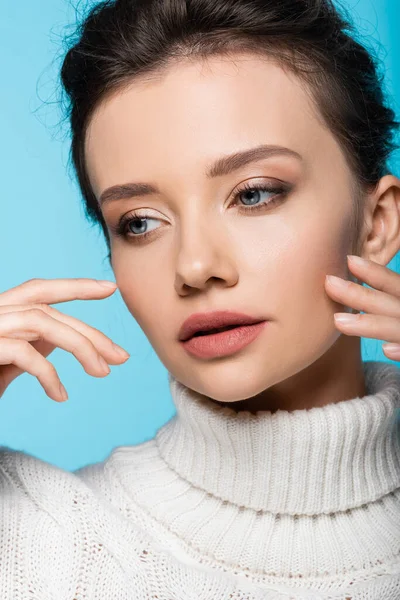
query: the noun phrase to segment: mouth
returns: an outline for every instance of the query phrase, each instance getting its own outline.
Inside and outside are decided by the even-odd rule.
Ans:
[[[183,347],[188,354],[198,359],[206,360],[227,357],[235,354],[250,345],[256,340],[261,333],[267,327],[268,321],[265,320],[252,323],[241,323],[226,325],[222,327],[218,327],[203,329],[198,329],[191,334],[183,343]]]
[[[235,329],[241,326],[242,325],[232,325],[228,326],[219,328],[200,331],[199,331],[195,333],[190,337],[196,337],[209,335],[218,333],[233,329]]]
[[[188,341],[194,337],[208,336],[218,334],[230,330],[261,323],[266,319],[260,316],[256,317],[230,310],[223,310],[221,311],[211,311],[204,313],[198,313],[192,314],[182,325],[178,337],[179,341],[184,342]]]

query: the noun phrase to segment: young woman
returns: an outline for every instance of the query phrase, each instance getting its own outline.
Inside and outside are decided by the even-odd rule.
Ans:
[[[79,28],[79,38],[64,59],[61,76],[70,104],[73,160],[88,215],[102,226],[118,290],[170,374],[170,390],[178,413],[149,441],[136,446],[115,448],[106,461],[70,473],[26,454],[3,447],[0,457],[1,494],[0,599],[114,600],[221,599],[253,600],[310,598],[389,600],[400,599],[400,371],[396,363],[361,360],[361,335],[400,344],[400,275],[386,268],[400,247],[400,180],[387,170],[397,124],[393,110],[386,106],[376,59],[356,40],[349,21],[327,0],[119,0],[96,5]],[[117,287],[103,288],[95,280],[33,280],[0,294],[0,330],[1,394],[22,371],[35,375],[53,400],[66,399],[57,374],[47,357],[56,346],[71,351],[92,376],[106,376],[108,366],[125,361],[102,333],[48,306],[62,301],[108,297]],[[399,347],[384,352],[389,360],[400,361]]]

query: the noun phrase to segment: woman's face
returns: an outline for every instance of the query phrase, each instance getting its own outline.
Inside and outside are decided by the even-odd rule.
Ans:
[[[301,81],[272,62],[252,55],[238,55],[237,60],[215,57],[205,62],[183,62],[170,67],[160,79],[147,83],[135,81],[132,86],[99,106],[91,121],[86,140],[86,154],[89,177],[98,201],[108,187],[135,182],[149,184],[159,191],[106,201],[100,206],[111,237],[112,265],[121,296],[166,368],[185,385],[213,399],[228,402],[250,398],[296,375],[326,355],[340,342],[343,356],[347,342],[354,349],[354,338],[344,338],[334,326],[333,313],[344,309],[328,297],[323,286],[326,273],[348,278],[346,255],[352,251],[351,220],[354,200],[351,190],[351,174],[339,144],[317,115]],[[177,337],[182,324],[191,314],[228,309],[270,321],[255,341],[231,356],[203,360],[188,354]],[[279,153],[258,158],[212,177],[206,174],[218,159],[263,145],[281,146],[300,156]],[[125,230],[126,238],[112,232],[122,215],[133,219]],[[278,191],[245,192],[242,186],[267,185]]]

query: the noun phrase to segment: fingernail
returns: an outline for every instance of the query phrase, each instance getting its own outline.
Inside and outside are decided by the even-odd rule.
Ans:
[[[336,313],[334,316],[336,322],[343,324],[348,324],[353,323],[359,318],[359,314]]]
[[[101,356],[98,356],[98,362],[101,368],[107,372],[110,373],[111,371],[108,364],[107,363]]]
[[[113,344],[113,347],[116,353],[117,353],[123,358],[129,358],[130,356],[130,354],[122,348],[119,346],[115,344]]]
[[[349,282],[338,277],[334,276],[327,276],[327,278],[328,282],[339,288],[347,288],[349,284]]]
[[[109,288],[116,287],[116,283],[110,281],[102,280],[98,280],[98,283],[103,286]]]
[[[400,345],[395,343],[386,343],[388,344],[383,344],[382,348],[387,351],[392,352],[400,352]]]
[[[60,393],[63,401],[66,401],[68,399],[68,395],[66,390],[62,383],[60,383],[59,387],[60,389]]]
[[[363,266],[367,264],[367,261],[364,259],[358,256],[352,255],[348,255],[349,260],[355,264],[357,264],[361,266]]]

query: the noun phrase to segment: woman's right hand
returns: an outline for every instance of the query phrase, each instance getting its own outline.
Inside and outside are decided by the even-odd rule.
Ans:
[[[102,299],[111,295],[117,288],[116,284],[112,287],[106,287],[95,279],[32,279],[0,294],[0,398],[15,378],[25,372],[37,377],[49,397],[57,401],[65,401],[68,397],[55,368],[46,358],[57,346],[72,353],[82,365],[86,372],[96,377],[105,377],[110,371],[108,364],[122,364],[130,356],[100,331],[72,317],[61,313],[48,305],[74,300]],[[118,354],[118,347],[122,353]]]

